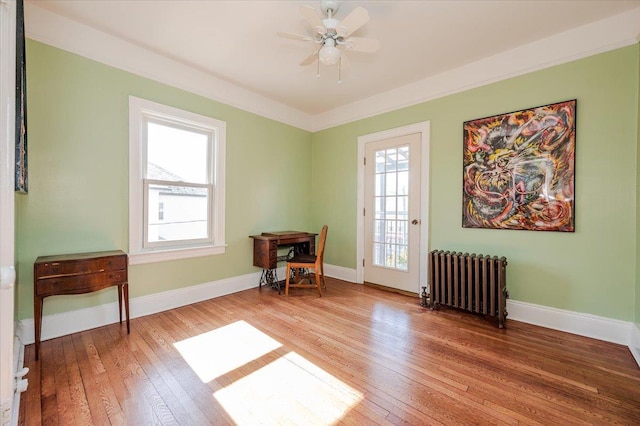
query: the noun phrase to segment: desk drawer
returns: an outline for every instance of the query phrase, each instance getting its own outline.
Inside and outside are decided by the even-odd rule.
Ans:
[[[36,283],[36,295],[41,296],[67,294],[80,294],[95,291],[115,285],[126,281],[126,271],[116,271],[79,275],[39,279]]]
[[[112,256],[93,259],[66,261],[53,261],[36,264],[36,276],[41,277],[46,277],[64,275],[81,274],[85,274],[97,272],[121,270],[125,269],[127,264],[127,258],[125,254],[120,256]]]

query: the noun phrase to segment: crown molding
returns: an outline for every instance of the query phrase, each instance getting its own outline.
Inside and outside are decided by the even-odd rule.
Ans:
[[[248,90],[195,68],[43,9],[32,2],[25,2],[26,33],[29,38],[129,72],[167,84],[234,107],[305,130],[315,132],[424,102],[582,58],[638,43],[640,39],[640,8],[573,29],[460,67],[446,72],[315,115],[308,114]]]
[[[225,104],[255,114],[305,130],[310,131],[311,127],[312,117],[308,114],[263,96],[175,60],[44,9],[31,2],[25,2],[25,18],[26,36],[31,39],[131,73],[157,81]]]
[[[640,40],[640,7],[629,12],[611,17],[542,39],[419,81],[342,106],[314,116],[311,130],[315,132],[446,96],[499,81],[619,48],[635,44]]]

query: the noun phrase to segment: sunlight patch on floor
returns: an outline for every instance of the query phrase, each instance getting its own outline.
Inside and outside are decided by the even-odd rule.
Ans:
[[[237,424],[291,424],[322,425],[335,424],[363,399],[363,395],[295,352],[289,352],[284,356],[259,369],[226,387],[214,393],[215,397]]]
[[[240,367],[282,346],[280,343],[244,321],[238,321],[233,323],[205,333],[174,343],[176,348],[182,356],[203,382],[207,383],[216,378]]]

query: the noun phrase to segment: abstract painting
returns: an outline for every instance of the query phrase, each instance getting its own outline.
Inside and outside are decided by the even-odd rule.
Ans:
[[[576,120],[576,99],[515,112],[467,121],[463,125],[463,200],[462,225],[466,228],[479,228],[575,232],[574,195]]]

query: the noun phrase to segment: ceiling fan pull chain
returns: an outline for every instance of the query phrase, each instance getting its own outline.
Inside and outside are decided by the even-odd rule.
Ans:
[[[320,77],[320,62],[318,59],[317,64],[317,70],[316,79],[319,79]]]
[[[338,84],[342,84],[341,76],[342,64],[342,57],[340,57],[339,62],[339,67]]]

